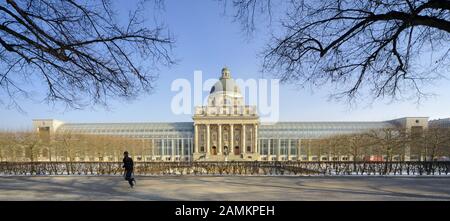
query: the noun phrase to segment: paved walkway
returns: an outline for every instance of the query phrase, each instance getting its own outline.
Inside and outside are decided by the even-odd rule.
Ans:
[[[181,177],[137,177],[137,187],[133,189],[129,188],[127,182],[121,177],[62,177],[0,177],[0,200],[221,200],[349,200],[450,200],[450,177],[204,177],[187,176]]]

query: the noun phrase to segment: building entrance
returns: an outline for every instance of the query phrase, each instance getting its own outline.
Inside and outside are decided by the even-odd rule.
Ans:
[[[234,150],[234,154],[237,155],[241,154],[240,153],[240,149],[239,146],[235,146]]]

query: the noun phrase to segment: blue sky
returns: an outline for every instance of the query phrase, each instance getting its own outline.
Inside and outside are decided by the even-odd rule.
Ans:
[[[172,54],[178,59],[178,63],[170,68],[162,68],[159,74],[156,91],[152,94],[143,94],[136,100],[125,102],[111,100],[109,108],[97,107],[87,108],[83,110],[66,110],[61,106],[50,106],[45,103],[38,103],[30,101],[22,101],[21,104],[26,113],[21,113],[14,109],[1,108],[0,113],[0,129],[27,129],[31,127],[31,119],[40,118],[53,118],[68,122],[160,122],[191,121],[191,115],[174,115],[171,110],[171,99],[177,93],[170,90],[172,81],[179,78],[185,78],[193,82],[193,70],[202,70],[205,78],[218,78],[222,67],[226,65],[230,68],[233,77],[245,79],[252,78],[261,78],[260,69],[260,59],[256,56],[264,46],[268,36],[264,29],[259,29],[251,40],[242,33],[239,23],[234,22],[230,14],[224,15],[222,5],[211,0],[181,1],[167,0],[165,6],[165,10],[158,15],[177,40]],[[418,105],[413,101],[408,101],[392,103],[386,100],[376,102],[370,106],[365,102],[351,107],[345,102],[329,101],[328,96],[332,89],[326,88],[316,88],[313,92],[309,89],[295,89],[293,85],[281,85],[280,92],[280,120],[285,121],[373,121],[386,120],[408,116],[426,116],[432,118],[441,118],[450,117],[450,89],[448,80],[442,80],[432,87],[425,89],[438,95],[423,101]],[[134,4],[127,1],[120,1],[118,8],[125,10]],[[151,19],[152,8],[149,8],[149,16]]]

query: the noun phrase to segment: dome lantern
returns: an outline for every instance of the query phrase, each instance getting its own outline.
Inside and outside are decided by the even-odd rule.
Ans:
[[[230,79],[231,77],[231,75],[229,69],[226,67],[225,66],[222,70],[222,74],[221,78],[224,79]]]
[[[225,93],[230,95],[241,96],[241,93],[239,87],[236,82],[232,78],[229,69],[225,66],[222,70],[222,75],[219,80],[214,85],[211,89],[209,94],[218,93]]]

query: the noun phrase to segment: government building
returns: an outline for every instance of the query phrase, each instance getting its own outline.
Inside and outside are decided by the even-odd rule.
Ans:
[[[151,150],[143,156],[139,156],[138,160],[153,161],[276,161],[297,160],[304,161],[327,160],[352,160],[347,156],[340,156],[342,159],[331,159],[326,156],[308,155],[306,151],[313,140],[345,134],[356,134],[386,128],[402,128],[408,130],[422,130],[435,125],[450,127],[450,119],[429,121],[428,117],[412,117],[376,122],[279,122],[272,124],[261,123],[258,115],[256,106],[250,106],[245,104],[239,88],[227,68],[223,68],[219,81],[212,87],[205,106],[196,107],[192,122],[150,123],[67,123],[52,119],[39,119],[33,120],[33,129],[37,132],[51,135],[57,133],[66,133],[117,136],[126,137],[141,140],[151,146]]]

